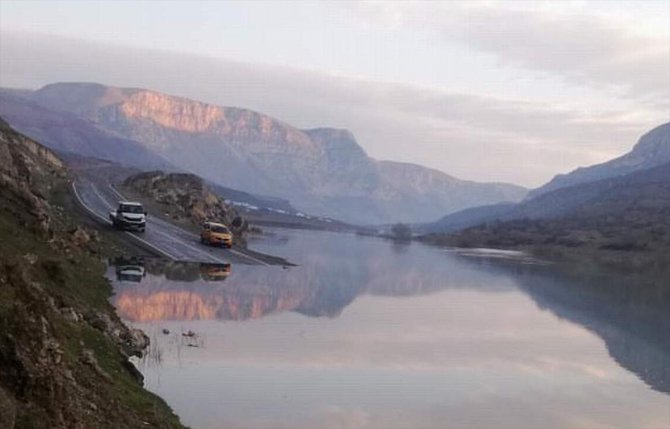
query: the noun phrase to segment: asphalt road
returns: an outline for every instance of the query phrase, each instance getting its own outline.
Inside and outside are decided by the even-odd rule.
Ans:
[[[240,250],[219,248],[204,245],[200,243],[199,236],[163,220],[153,217],[150,212],[147,218],[147,224],[145,233],[126,231],[119,231],[120,234],[125,234],[147,246],[171,260],[213,263],[227,263],[263,265],[270,265],[264,261]],[[88,210],[89,214],[110,225],[109,212],[115,210],[120,200],[126,199],[108,183],[98,182],[80,176],[73,184],[73,190],[77,199]]]

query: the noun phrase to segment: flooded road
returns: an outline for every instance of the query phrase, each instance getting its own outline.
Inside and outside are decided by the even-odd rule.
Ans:
[[[233,265],[167,263],[155,260],[118,260],[107,271],[115,286],[114,303],[123,319],[147,332],[153,343],[149,354],[138,363],[148,389],[162,396],[186,424],[196,429],[223,428],[594,428],[607,427],[668,429],[670,422],[670,289],[664,276],[613,275],[590,270],[565,272],[514,253],[458,252],[416,244],[395,244],[384,240],[323,232],[275,230],[273,236],[250,243],[253,249],[287,258],[300,266],[287,268]]]

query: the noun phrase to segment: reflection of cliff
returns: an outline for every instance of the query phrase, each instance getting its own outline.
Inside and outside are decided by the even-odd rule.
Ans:
[[[431,293],[451,287],[478,287],[489,290],[495,282],[486,281],[491,275],[486,267],[473,268],[468,264],[451,258],[438,265],[420,253],[408,251],[399,257],[390,257],[384,252],[390,249],[373,242],[375,251],[366,248],[352,247],[343,250],[335,246],[311,254],[308,263],[289,269],[236,266],[228,269],[229,273],[216,277],[210,265],[169,262],[148,259],[143,262],[147,274],[138,285],[117,281],[115,302],[122,317],[135,321],[212,319],[229,320],[243,320],[283,311],[293,311],[312,317],[337,317],[356,297],[366,293],[377,295],[406,296]],[[391,256],[398,254],[391,249]]]
[[[545,308],[560,317],[582,325],[603,339],[610,354],[621,366],[634,373],[655,390],[670,394],[670,307],[670,287],[667,282],[668,272],[635,276],[569,273],[562,273],[547,268],[515,266],[503,269],[515,271],[519,286],[533,298],[541,308]]]
[[[187,291],[165,291],[146,295],[124,292],[118,296],[115,303],[122,317],[132,321],[143,322],[161,320],[201,320],[205,319],[240,320],[259,318],[269,313],[293,309],[298,303],[300,296],[278,297],[271,294],[258,294],[254,295],[234,293],[198,293]]]
[[[201,320],[205,319],[236,320],[255,319],[274,312],[290,310],[298,306],[305,296],[305,292],[295,288],[281,290],[256,287],[252,285],[238,287],[234,285],[220,288],[214,287],[217,283],[198,281],[164,287],[166,283],[158,282],[144,284],[138,287],[118,291],[115,300],[115,304],[121,316],[127,320],[142,322],[161,320]]]
[[[136,294],[125,292],[120,294],[116,299],[115,304],[121,316],[126,319],[138,322],[144,322],[158,320],[185,320],[214,319],[217,311],[214,305],[205,301],[200,295],[185,291],[169,291],[145,295]]]

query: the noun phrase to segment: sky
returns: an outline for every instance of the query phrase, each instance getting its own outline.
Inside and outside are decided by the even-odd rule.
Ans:
[[[333,127],[350,129],[367,153],[375,158],[418,163],[469,180],[511,182],[532,187],[543,184],[556,174],[616,157],[628,151],[645,131],[670,120],[670,1],[450,2],[177,2],[13,1],[0,1],[0,86],[34,88],[57,81],[90,81],[119,86],[143,87],[221,105],[246,107],[266,113],[300,128]]]

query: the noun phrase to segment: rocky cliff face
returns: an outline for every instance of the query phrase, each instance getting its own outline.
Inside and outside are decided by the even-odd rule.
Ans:
[[[51,215],[46,198],[56,180],[65,178],[66,171],[60,159],[50,150],[30,139],[15,132],[4,120],[0,117],[0,157],[3,161],[0,165],[0,191],[3,198],[2,208],[13,213],[16,218],[26,226],[43,234],[51,234]]]
[[[670,162],[670,122],[657,127],[643,135],[638,142],[630,152],[620,157],[604,163],[577,169],[567,174],[558,175],[545,185],[530,192],[528,197],[533,198],[553,190],[582,183],[624,175],[637,171],[652,168]]]
[[[51,84],[31,94],[30,100],[46,108],[65,111],[91,122],[105,131],[136,142],[178,167],[196,174],[214,183],[250,192],[289,199],[298,209],[318,215],[335,217],[353,223],[372,223],[429,220],[460,209],[476,205],[519,200],[525,195],[525,188],[503,184],[483,184],[458,180],[443,173],[414,165],[380,162],[368,157],[349,131],[324,128],[309,130],[300,130],[263,114],[239,108],[221,107],[141,89],[127,89],[107,87],[101,84]]]

